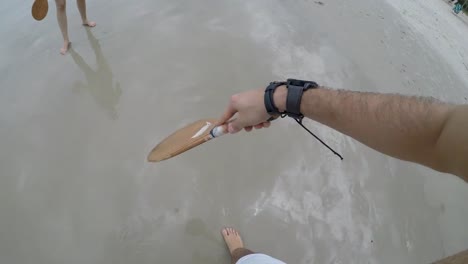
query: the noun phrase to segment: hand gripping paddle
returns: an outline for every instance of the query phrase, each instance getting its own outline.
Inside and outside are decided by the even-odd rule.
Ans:
[[[202,119],[176,131],[158,144],[149,154],[147,159],[151,162],[157,162],[171,158],[193,148],[214,138],[223,135],[227,133],[225,126],[216,126],[215,128],[216,119]]]
[[[48,0],[35,0],[34,4],[33,4],[31,12],[34,19],[38,20],[39,21],[45,18],[48,12]]]
[[[227,133],[226,129],[226,125],[215,126],[217,119],[202,119],[178,130],[158,144],[149,154],[147,158],[149,162],[157,162],[171,158],[195,147],[212,139],[223,135]],[[295,119],[298,124],[336,155],[342,160],[344,160],[342,156],[330,147],[318,137],[302,124],[302,119]],[[272,121],[278,117],[274,116],[266,121]]]

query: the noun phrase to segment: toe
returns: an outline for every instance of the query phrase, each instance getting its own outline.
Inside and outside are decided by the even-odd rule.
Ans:
[[[226,238],[229,234],[228,228],[224,228],[223,227],[222,232],[223,237],[225,237]]]

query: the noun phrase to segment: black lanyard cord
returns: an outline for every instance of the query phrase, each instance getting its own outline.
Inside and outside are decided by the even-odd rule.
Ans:
[[[343,157],[333,149],[329,146],[317,136],[313,133],[307,128],[302,124],[302,118],[293,118],[298,124],[314,137],[326,147],[336,155],[342,160],[343,160]]]

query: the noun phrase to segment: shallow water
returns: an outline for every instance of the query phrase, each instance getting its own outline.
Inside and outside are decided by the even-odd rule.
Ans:
[[[324,6],[312,1],[186,1],[162,0],[122,1],[88,1],[88,15],[99,24],[91,30],[81,27],[74,1],[68,3],[69,32],[73,49],[65,56],[58,55],[62,39],[55,19],[55,6],[51,2],[48,17],[38,23],[30,17],[30,3],[4,0],[0,6],[0,59],[0,263],[230,263],[219,230],[226,225],[238,227],[249,249],[270,254],[291,263],[427,263],[467,248],[468,185],[452,176],[437,173],[423,167],[386,157],[339,133],[313,122],[306,122],[309,127],[345,156],[344,162],[338,159],[290,120],[276,121],[272,129],[223,137],[165,162],[150,165],[144,160],[152,147],[175,129],[200,118],[217,117],[224,108],[230,95],[238,91],[265,86],[269,81],[293,77],[315,80],[323,85],[361,91],[392,92],[430,96],[455,102],[466,102],[467,85],[419,30],[407,22],[405,15],[382,1],[323,1]]]

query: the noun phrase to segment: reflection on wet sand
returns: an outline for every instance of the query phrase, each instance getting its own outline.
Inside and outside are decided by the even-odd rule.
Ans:
[[[72,47],[69,51],[74,61],[84,73],[86,77],[86,85],[81,81],[77,81],[74,85],[74,89],[80,90],[84,89],[88,90],[98,105],[105,109],[112,119],[117,119],[117,111],[116,109],[121,93],[120,83],[116,81],[114,88],[113,75],[107,61],[103,55],[101,47],[98,41],[92,33],[87,27],[86,32],[92,48],[95,54],[97,69],[93,70],[76,51]]]

